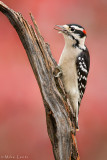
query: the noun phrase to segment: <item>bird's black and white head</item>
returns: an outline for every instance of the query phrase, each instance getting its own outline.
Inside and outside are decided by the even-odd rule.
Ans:
[[[80,47],[81,49],[85,49],[85,45],[86,33],[85,29],[81,26],[76,24],[68,24],[64,25],[57,25],[56,24],[55,29],[59,31],[59,33],[62,33],[65,39],[65,43],[67,43],[72,44],[73,47]]]

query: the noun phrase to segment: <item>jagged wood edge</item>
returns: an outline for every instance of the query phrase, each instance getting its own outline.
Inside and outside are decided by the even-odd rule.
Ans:
[[[61,78],[55,78],[53,74],[54,71],[57,66],[56,62],[52,56],[49,45],[45,43],[43,38],[40,33],[32,15],[30,14],[32,20],[35,28],[35,32],[32,26],[28,24],[28,23],[23,17],[20,13],[16,12],[8,7],[4,3],[0,1],[0,11],[7,16],[7,17],[17,32],[22,43],[26,51],[29,60],[36,78],[39,85],[43,100],[46,112],[47,126],[48,134],[52,143],[55,160],[78,160],[79,158],[77,147],[76,139],[74,133],[72,133],[72,130],[75,131],[74,123],[73,118],[70,121],[70,117],[73,117],[73,113],[72,113],[70,108],[67,102],[64,97],[66,97],[66,95],[63,84]]]

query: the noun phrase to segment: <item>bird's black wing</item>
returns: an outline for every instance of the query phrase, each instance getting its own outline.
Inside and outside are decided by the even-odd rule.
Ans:
[[[87,77],[89,72],[90,64],[90,58],[89,53],[87,47],[85,51],[84,49],[78,56],[76,62],[77,69],[78,79],[78,86],[80,97],[80,99],[78,103],[79,103],[79,107],[80,105],[80,103],[85,91],[86,86],[87,82]]]

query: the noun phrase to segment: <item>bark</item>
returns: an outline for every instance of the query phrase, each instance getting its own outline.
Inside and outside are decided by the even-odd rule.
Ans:
[[[15,12],[15,11],[11,9],[2,2],[0,0],[0,11],[5,15],[6,15],[12,25],[15,29],[26,51],[27,55],[35,76],[39,85],[45,108],[46,114],[47,128],[48,134],[52,144],[55,160],[78,160],[80,159],[78,153],[77,144],[75,134],[76,136],[75,125],[75,121],[73,112],[72,107],[69,102],[69,100],[65,91],[62,79],[63,75],[59,77],[55,76],[61,71],[58,67],[56,62],[52,56],[50,49],[49,44],[45,42],[39,31],[39,30],[32,14],[30,14],[30,16],[34,25],[34,30],[33,28],[23,17],[20,12]]]

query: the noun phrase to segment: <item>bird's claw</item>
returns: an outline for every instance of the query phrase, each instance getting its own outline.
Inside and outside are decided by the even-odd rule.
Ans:
[[[55,78],[61,77],[63,73],[62,72],[60,67],[58,66],[56,66],[54,72],[53,73]]]

